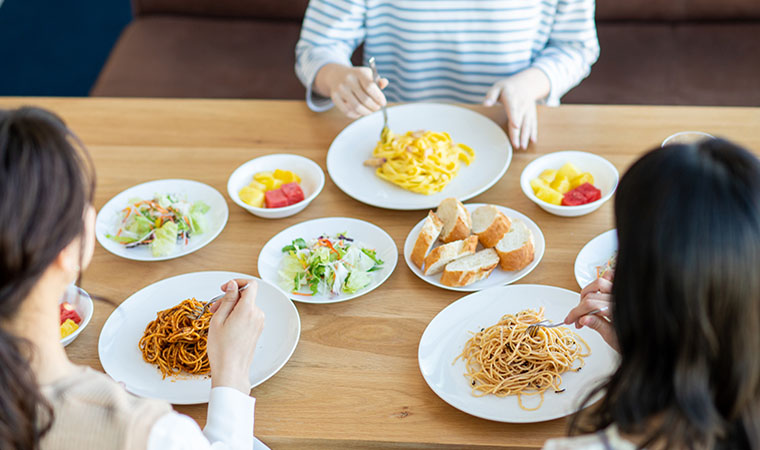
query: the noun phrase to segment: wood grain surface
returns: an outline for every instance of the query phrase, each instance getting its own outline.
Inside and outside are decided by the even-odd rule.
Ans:
[[[505,424],[479,419],[458,411],[438,398],[422,379],[417,362],[417,347],[424,328],[441,309],[465,294],[428,286],[409,270],[400,254],[397,269],[385,284],[365,296],[343,303],[319,305],[296,303],[302,322],[302,333],[296,352],[281,371],[251,393],[257,398],[255,434],[273,448],[540,448],[545,440],[566,433],[566,419],[532,424]],[[38,105],[58,112],[86,144],[95,162],[98,178],[95,205],[98,209],[114,195],[135,184],[162,178],[187,178],[209,184],[226,196],[226,182],[232,171],[243,162],[270,153],[293,152],[313,159],[325,170],[326,153],[334,137],[350,122],[336,111],[320,114],[310,112],[302,101],[39,98],[1,98],[0,107]],[[760,149],[760,108],[714,108],[623,106],[563,106],[555,108],[539,107],[539,144],[526,151],[517,151],[505,176],[493,187],[470,201],[504,205],[528,215],[541,227],[546,239],[546,254],[536,269],[518,283],[552,285],[578,291],[572,270],[575,257],[586,241],[614,226],[611,201],[592,214],[577,218],[563,218],[547,214],[523,195],[518,182],[521,170],[538,155],[563,150],[580,150],[601,154],[622,172],[644,151],[658,146],[665,137],[678,131],[698,130],[729,138],[752,149]],[[272,221],[254,217],[226,198],[231,212],[226,228],[216,240],[196,253],[167,262],[147,263],[124,260],[97,246],[92,264],[83,276],[83,289],[119,303],[139,289],[167,277],[200,270],[227,270],[257,275],[257,254],[270,237],[293,224],[318,217],[345,216],[360,218],[379,225],[393,237],[400,252],[409,230],[425,215],[424,211],[403,212],[379,209],[357,202],[340,191],[328,177],[323,192],[300,215]],[[102,370],[97,353],[98,333],[115,306],[97,301],[91,324],[67,350],[72,361]],[[204,425],[207,405],[176,406]],[[503,126],[506,119],[501,108],[472,107]]]

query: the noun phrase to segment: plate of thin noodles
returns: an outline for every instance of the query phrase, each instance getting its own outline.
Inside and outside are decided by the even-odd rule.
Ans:
[[[614,271],[617,255],[617,233],[616,229],[612,229],[597,236],[588,242],[577,255],[574,265],[574,274],[579,286],[583,288],[598,278],[610,271]]]
[[[566,416],[579,410],[592,390],[603,383],[618,365],[617,353],[592,329],[568,327],[528,329],[530,324],[543,319],[559,323],[579,301],[579,294],[562,288],[540,285],[510,285],[490,288],[463,297],[446,307],[430,322],[421,339],[418,352],[419,367],[425,380],[438,396],[455,408],[477,417],[500,422],[523,423],[547,421]],[[598,400],[600,394],[596,394],[586,406]]]
[[[280,370],[289,359],[296,347],[300,334],[300,318],[292,301],[277,287],[256,277],[235,272],[196,272],[165,279],[143,288],[128,298],[109,316],[102,329],[98,344],[99,357],[105,371],[115,380],[124,384],[128,391],[139,396],[165,400],[175,404],[194,404],[208,402],[211,386],[211,375],[206,352],[208,327],[211,316],[208,312],[197,318],[198,306],[221,293],[221,285],[234,278],[253,279],[258,283],[257,306],[262,309],[266,316],[264,329],[258,343],[248,377],[252,388],[264,382]]]
[[[490,119],[472,110],[448,104],[413,103],[388,107],[388,129],[381,135],[383,121],[381,113],[377,112],[354,121],[333,140],[327,155],[327,167],[330,177],[341,190],[358,201],[377,207],[398,210],[414,210],[434,208],[445,198],[454,197],[462,201],[480,194],[495,184],[505,173],[511,161],[512,149],[502,128]]]

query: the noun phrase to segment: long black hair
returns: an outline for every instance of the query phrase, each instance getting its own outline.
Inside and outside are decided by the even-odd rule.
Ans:
[[[760,162],[746,150],[724,140],[716,139],[689,145],[674,145],[651,151],[635,163],[622,178],[616,195],[615,210],[619,247],[613,287],[613,315],[622,363],[603,388],[605,395],[598,405],[574,417],[570,432],[596,431],[614,423],[623,432],[645,436],[641,447],[656,443],[671,448],[760,449]]]
[[[81,145],[59,117],[40,108],[26,107],[13,110],[0,110],[0,319],[0,401],[0,449],[37,449],[42,436],[52,426],[53,412],[40,391],[28,360],[34,350],[29,342],[17,337],[3,327],[3,322],[14,317],[22,303],[43,274],[64,248],[83,233],[85,209],[91,204],[94,188],[94,172],[89,158]]]

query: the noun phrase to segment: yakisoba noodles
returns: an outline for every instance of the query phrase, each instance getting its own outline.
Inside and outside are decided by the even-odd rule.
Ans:
[[[164,377],[176,375],[183,371],[192,374],[207,374],[210,370],[209,360],[207,354],[207,338],[212,312],[206,311],[198,320],[196,317],[204,304],[194,298],[185,300],[173,307],[157,313],[157,318],[148,324],[142,337],[139,342],[139,347],[146,362],[157,365]]]
[[[468,165],[475,159],[475,153],[471,148],[463,144],[453,142],[448,133],[428,131],[410,131],[402,135],[396,134],[386,129],[373,152],[373,159],[368,161],[369,165],[377,165],[376,174],[380,177],[410,191],[427,195],[439,192],[456,176],[460,167],[460,161]]]
[[[588,345],[582,338],[565,327],[550,328],[538,327],[528,332],[529,325],[543,320],[544,308],[538,311],[530,310],[523,310],[514,315],[510,314],[504,315],[497,324],[483,329],[472,336],[466,343],[463,351],[454,361],[462,357],[466,366],[465,376],[470,382],[473,395],[477,397],[492,394],[501,397],[517,394],[519,407],[531,411],[539,409],[543,403],[545,390],[551,389],[555,392],[561,392],[562,374],[567,371],[579,371],[584,364],[583,358],[591,354]],[[528,408],[523,405],[522,396],[540,395],[541,399],[537,407]]]

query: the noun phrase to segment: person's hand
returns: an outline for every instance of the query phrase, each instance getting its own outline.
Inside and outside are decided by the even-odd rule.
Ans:
[[[597,331],[608,344],[617,351],[619,350],[617,339],[612,322],[613,318],[612,313],[612,281],[614,273],[609,271],[582,289],[580,303],[570,311],[564,321],[567,324],[575,324],[576,328],[580,328],[586,326]],[[606,310],[592,315],[587,315],[590,311],[604,307],[608,308]]]
[[[530,68],[524,71],[497,82],[487,91],[484,102],[484,106],[493,106],[497,101],[503,104],[508,119],[507,130],[512,146],[516,149],[527,149],[530,142],[537,143],[538,129],[536,105],[538,100],[547,96],[551,87],[549,81],[545,74],[538,69]]]
[[[253,358],[257,342],[264,327],[264,312],[255,305],[258,286],[256,282],[252,280],[239,279],[230,281],[221,287],[226,296],[210,306],[210,310],[213,314],[210,324],[207,350],[211,367],[212,381],[212,387],[223,386],[235,388],[247,395],[250,393],[249,371]],[[238,287],[251,284],[246,290],[238,293]]]
[[[330,97],[335,105],[350,118],[357,118],[377,111],[386,104],[386,99],[382,91],[388,84],[388,79],[380,78],[377,84],[373,79],[372,69],[365,67],[349,67],[333,63],[324,65],[317,74],[314,83],[314,90],[321,95]]]

